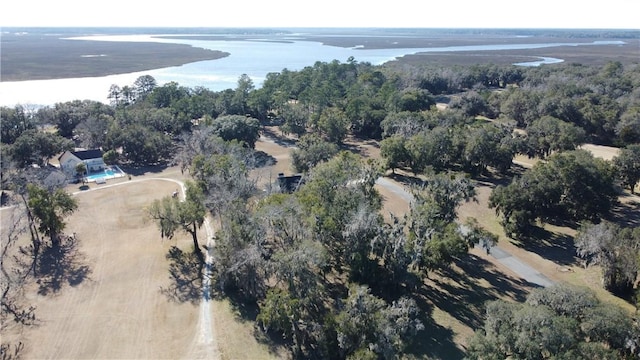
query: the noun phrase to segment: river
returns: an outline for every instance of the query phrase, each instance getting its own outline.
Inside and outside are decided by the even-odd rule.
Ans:
[[[45,106],[78,99],[108,102],[107,97],[110,86],[114,84],[121,86],[130,85],[141,75],[152,75],[160,85],[172,81],[176,82],[180,85],[192,88],[200,86],[216,91],[237,87],[237,81],[242,74],[247,74],[253,81],[256,87],[260,87],[268,73],[279,72],[286,68],[292,71],[300,70],[306,66],[312,66],[316,61],[329,62],[335,60],[343,62],[352,57],[357,61],[379,65],[405,55],[419,53],[530,49],[567,46],[601,45],[605,44],[618,45],[624,43],[619,41],[601,41],[590,43],[527,43],[419,48],[368,49],[359,46],[348,48],[325,45],[320,42],[295,39],[294,35],[281,41],[273,41],[258,38],[249,40],[196,40],[153,35],[109,35],[103,36],[76,37],[77,41],[147,41],[186,44],[207,49],[224,51],[230,53],[229,57],[213,60],[196,62],[178,66],[125,74],[96,77],[6,82],[0,82],[0,106],[14,106],[18,104],[33,106]],[[524,66],[537,66],[541,64],[562,62],[562,59],[540,57],[537,61],[516,64]]]

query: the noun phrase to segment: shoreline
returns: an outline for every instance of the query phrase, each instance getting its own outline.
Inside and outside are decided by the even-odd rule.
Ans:
[[[24,81],[98,77],[133,73],[183,65],[195,62],[220,59],[231,55],[226,52],[199,48],[183,44],[168,44],[148,42],[116,42],[71,40],[49,36],[27,36],[8,34],[2,34],[2,65],[0,69],[0,78],[2,82],[19,82]]]
[[[2,44],[0,78],[2,82],[13,82],[97,77],[126,74],[180,66],[196,62],[220,59],[232,55],[228,52],[200,48],[185,44],[150,42],[68,40],[69,37],[86,36],[80,33],[53,34],[37,33],[5,33],[0,38]],[[232,35],[226,34],[192,35],[184,34],[149,34],[154,37],[174,39],[283,42],[300,41],[314,42],[333,47],[365,49],[413,48],[548,42],[566,42],[589,43],[604,38],[584,37],[574,38],[545,36],[513,37],[499,36],[495,34],[477,35],[456,34],[445,36],[430,34],[406,36],[391,34],[384,36],[375,32],[368,35],[357,34],[339,35],[330,33],[308,34],[287,34],[261,33]],[[542,56],[562,59],[569,63],[594,64],[600,65],[613,60],[626,64],[637,64],[640,58],[640,39],[631,37],[617,39],[612,37],[606,40],[622,40],[626,44],[618,46],[600,46],[596,45],[514,50],[491,50],[456,52],[434,52],[406,55],[387,62],[392,64],[433,65],[504,64],[536,60]]]

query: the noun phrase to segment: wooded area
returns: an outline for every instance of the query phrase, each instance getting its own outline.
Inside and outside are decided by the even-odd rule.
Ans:
[[[150,76],[142,76],[130,85],[114,85],[109,90],[110,104],[78,100],[38,109],[1,107],[2,204],[22,204],[25,214],[2,230],[2,323],[15,322],[29,326],[37,316],[20,292],[25,283],[42,277],[41,256],[48,251],[72,246],[76,238],[64,234],[64,218],[78,206],[63,190],[69,180],[48,163],[51,158],[76,147],[104,149],[106,162],[132,168],[177,165],[190,176],[184,201],[169,197],[152,202],[146,214],[157,223],[163,238],[183,230],[193,237],[193,254],[173,258],[175,267],[192,266],[196,275],[210,265],[212,294],[254,311],[255,324],[274,343],[284,343],[293,358],[358,359],[429,358],[420,339],[435,325],[426,300],[431,290],[425,281],[435,274],[445,277],[452,264],[464,260],[472,247],[481,246],[489,251],[499,237],[475,221],[462,221],[456,212],[461,203],[474,200],[477,180],[495,182],[489,201],[507,236],[524,244],[537,241],[546,224],[561,224],[575,230],[575,255],[601,268],[604,288],[639,308],[640,234],[637,219],[612,216],[621,196],[633,196],[640,177],[640,66],[611,62],[603,66],[587,66],[574,63],[531,68],[491,65],[457,66],[372,65],[351,60],[344,62],[317,63],[302,70],[270,73],[259,89],[246,74],[238,79],[237,88],[216,92],[203,88],[185,88],[174,82],[160,85]],[[636,314],[600,301],[589,289],[555,286],[533,291],[523,303],[497,300],[487,303],[484,324],[478,324],[465,356],[475,359],[500,358],[636,358],[640,353],[640,327]],[[278,127],[282,139],[296,143],[291,155],[295,173],[302,174],[302,184],[293,192],[280,191],[275,182],[266,184],[251,176],[251,171],[277,160],[253,148],[266,128]],[[401,178],[411,190],[413,199],[407,214],[386,214],[375,181],[384,176]],[[212,263],[207,265],[198,232],[209,213],[216,226]],[[619,147],[620,153],[611,161],[601,159],[579,147],[586,143]],[[349,148],[346,140],[373,142],[380,150],[381,158],[366,158]],[[514,158],[519,155],[541,160],[529,169],[514,164]],[[21,344],[2,344],[2,355],[10,359]],[[15,246],[20,236],[30,236],[30,247]]]

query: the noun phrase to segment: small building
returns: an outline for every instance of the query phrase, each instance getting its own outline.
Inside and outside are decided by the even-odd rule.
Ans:
[[[88,173],[98,172],[103,170],[107,167],[103,159],[103,152],[99,149],[89,149],[91,150],[66,151],[58,158],[61,170],[69,176],[74,177],[76,174],[76,165],[81,162],[85,163]]]
[[[282,173],[278,173],[278,184],[281,192],[286,193],[291,193],[297,190],[304,182],[302,175],[296,175],[286,176]]]

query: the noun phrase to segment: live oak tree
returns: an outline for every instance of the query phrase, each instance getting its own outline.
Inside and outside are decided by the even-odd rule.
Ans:
[[[253,304],[264,297],[267,290],[267,281],[270,277],[271,271],[266,259],[269,252],[267,244],[262,237],[259,221],[250,209],[242,201],[224,209],[219,215],[219,228],[216,232],[216,250],[214,256],[214,263],[217,287],[226,294],[232,294],[243,302]]]
[[[145,97],[145,101],[150,103],[156,108],[168,108],[173,106],[183,99],[187,98],[189,94],[189,89],[183,86],[179,86],[178,82],[172,81],[159,86],[154,87],[152,91]],[[124,101],[128,103],[135,101],[135,88],[125,86],[122,90],[122,96],[125,100]],[[125,88],[129,88],[131,94],[129,102],[125,93]]]
[[[28,205],[30,210],[38,224],[38,230],[45,235],[49,237],[53,246],[60,246],[60,241],[59,236],[66,226],[64,218],[74,212],[78,208],[77,201],[63,189],[57,189],[52,191],[34,184],[27,184],[28,198]]]
[[[179,152],[176,156],[176,160],[180,163],[182,171],[187,170],[205,194],[205,205],[212,214],[221,215],[229,207],[237,205],[242,206],[243,202],[255,193],[256,187],[255,179],[249,178],[249,172],[256,167],[257,162],[254,150],[246,147],[237,140],[225,141],[217,135],[214,128],[206,126],[182,137]]]
[[[349,152],[343,151],[328,161],[315,166],[306,178],[305,184],[295,193],[306,212],[311,222],[328,252],[331,266],[340,266],[346,263],[344,235],[345,228],[357,211],[364,206],[373,212],[377,212],[381,207],[381,198],[374,186],[379,174],[379,169],[375,164],[365,162],[356,155]]]
[[[634,190],[640,179],[640,144],[633,144],[621,149],[618,155],[613,158],[613,162],[617,176],[625,187],[627,187],[634,195]]]
[[[243,207],[245,201],[255,193],[256,187],[255,179],[250,178],[248,175],[253,166],[251,154],[246,152],[237,152],[232,151],[224,153],[215,153],[207,156],[203,155],[197,155],[193,158],[191,166],[189,171],[203,191],[205,198],[205,205],[212,214],[220,215],[234,207],[238,206]],[[242,156],[244,153],[246,157]]]
[[[424,130],[408,138],[406,142],[406,148],[409,152],[411,168],[415,175],[424,172],[427,168],[431,168],[437,171],[441,171],[449,167],[457,157],[457,152],[455,148],[451,131],[445,127],[437,127],[431,130]]]
[[[475,195],[475,191],[469,179],[459,175],[439,174],[428,178],[424,187],[415,189],[413,193],[415,199],[412,203],[406,222],[408,230],[407,241],[407,247],[412,260],[412,266],[426,273],[447,265],[452,261],[468,252],[469,247],[474,245],[468,241],[478,239],[465,236],[460,227],[455,221],[457,217],[456,209],[462,202],[471,200]]]
[[[114,120],[113,116],[106,114],[100,114],[98,115],[92,115],[81,120],[74,130],[74,135],[79,143],[79,147],[87,148],[90,149],[99,148],[105,145],[106,139],[106,133],[110,125]]]
[[[489,302],[486,306],[486,310],[484,327],[476,332],[468,347],[467,359],[535,359],[556,358],[579,359],[606,359],[635,358],[638,354],[638,326],[633,324],[630,312],[610,304],[601,303],[591,290],[560,284],[532,291],[525,303],[514,303],[500,300]]]
[[[345,114],[341,109],[334,107],[328,107],[323,110],[313,125],[328,141],[337,145],[340,145],[346,137],[349,131],[349,121]]]
[[[435,105],[435,101],[429,92],[425,90],[419,89],[407,89],[401,92],[397,105],[398,107],[398,111],[406,111],[415,112],[427,110],[432,106]]]
[[[628,144],[632,144],[640,142],[640,107],[639,103],[629,107],[621,114],[619,123],[616,126],[615,130],[616,134],[623,143]]]
[[[56,126],[58,135],[66,138],[71,139],[75,132],[76,127],[82,122],[89,118],[104,115],[113,115],[113,110],[109,106],[97,101],[87,100],[74,100],[61,103],[56,103],[51,111],[47,111],[47,109],[40,109],[37,114],[42,123],[50,123]]]
[[[72,141],[55,134],[35,129],[30,129],[21,133],[21,134],[9,148],[11,157],[18,167],[24,168],[33,164],[40,166],[45,166],[50,158],[67,150],[73,150],[73,145]]]
[[[267,292],[265,299],[260,305],[260,312],[257,319],[264,325],[280,331],[293,341],[294,356],[301,356],[303,347],[308,347],[312,344],[322,344],[321,337],[322,333],[317,331],[323,327],[322,321],[327,311],[323,303],[326,296],[321,274],[321,269],[325,266],[326,258],[325,250],[319,242],[311,239],[306,239],[294,243],[289,249],[277,249],[269,263],[275,283]],[[286,316],[274,324],[274,314],[286,314]]]
[[[337,339],[342,356],[360,358],[363,354],[371,358],[395,359],[398,355],[402,354],[406,347],[411,344],[413,337],[425,327],[418,318],[419,310],[414,300],[407,298],[401,298],[389,305],[383,300],[371,294],[370,289],[365,286],[354,285],[349,288],[349,296],[343,300],[343,307],[336,317]]]
[[[640,267],[640,228],[624,228],[612,223],[604,221],[597,224],[586,224],[582,226],[575,240],[577,255],[584,259],[586,265],[599,265],[602,270],[603,285],[606,289],[616,294],[627,296],[632,292]]]
[[[0,141],[5,144],[12,144],[24,131],[35,128],[35,122],[32,116],[29,115],[23,106],[8,107],[2,106],[0,109],[0,117],[2,120],[2,125],[0,128]]]
[[[382,129],[382,134],[383,138],[392,137],[390,136],[398,135],[402,137],[407,138],[416,134],[422,130],[428,127],[428,124],[423,113],[409,112],[389,112],[383,120],[380,125]]]
[[[350,122],[350,130],[355,137],[366,138],[380,139],[382,131],[381,123],[386,116],[387,112],[385,108],[384,97],[379,94],[370,94],[373,89],[365,88],[361,90],[363,94],[359,96],[353,95],[349,97],[348,103],[345,107],[345,114]],[[353,87],[350,91],[354,91]]]
[[[186,191],[184,201],[180,201],[177,196],[169,196],[153,201],[147,210],[149,217],[156,221],[160,229],[162,238],[172,238],[177,230],[183,231],[191,235],[193,243],[194,251],[204,264],[204,256],[200,247],[197,234],[198,230],[204,222],[206,215],[206,209],[204,205],[204,196],[201,189],[194,183],[188,182],[185,187]]]
[[[294,134],[299,137],[303,135],[307,132],[307,124],[309,120],[309,112],[305,109],[303,105],[295,103],[288,103],[288,102],[280,107],[279,114],[280,118],[285,122],[279,128],[286,134]]]
[[[554,154],[545,162],[537,163],[533,168],[526,171],[520,176],[513,179],[509,185],[499,185],[492,192],[489,199],[489,204],[501,217],[500,221],[509,236],[518,237],[527,234],[536,221],[563,220],[575,221],[586,220],[596,220],[608,213],[616,201],[616,191],[613,185],[614,175],[613,168],[607,161],[597,158],[585,150],[575,150]]]
[[[518,126],[524,128],[540,117],[537,105],[540,101],[541,96],[538,92],[528,91],[519,88],[515,88],[508,91],[505,98],[501,103],[500,108],[501,113],[502,113],[509,118],[515,120]]]
[[[586,140],[585,130],[573,124],[565,122],[552,116],[544,116],[535,120],[526,127],[525,147],[524,152],[530,157],[537,157],[546,158],[552,153],[560,151],[570,150],[574,150]]]
[[[207,125],[211,126],[215,134],[226,141],[236,140],[237,141],[246,144],[247,147],[254,148],[255,144],[259,137],[260,128],[260,124],[257,119],[243,115],[224,115],[209,121]]]
[[[109,134],[108,147],[113,149],[122,148],[122,157],[127,160],[135,164],[145,164],[150,165],[157,164],[169,157],[173,147],[173,143],[168,135],[147,126],[139,124],[133,124],[125,126],[121,128],[115,123],[109,130]]]
[[[465,170],[473,174],[481,174],[487,171],[488,167],[492,167],[500,173],[504,173],[511,168],[513,158],[517,150],[516,147],[517,143],[512,134],[512,128],[508,126],[503,126],[492,123],[483,123],[452,129],[457,135],[462,149],[459,162],[461,162]]]
[[[406,147],[406,141],[405,137],[399,135],[395,135],[383,139],[380,143],[380,155],[384,158],[387,167],[391,169],[395,175],[395,168],[402,168],[410,164],[410,155]]]
[[[294,170],[298,172],[306,172],[318,164],[328,160],[338,153],[338,146],[325,140],[317,134],[308,134],[301,136],[297,143],[297,148],[291,151],[291,159]]]

